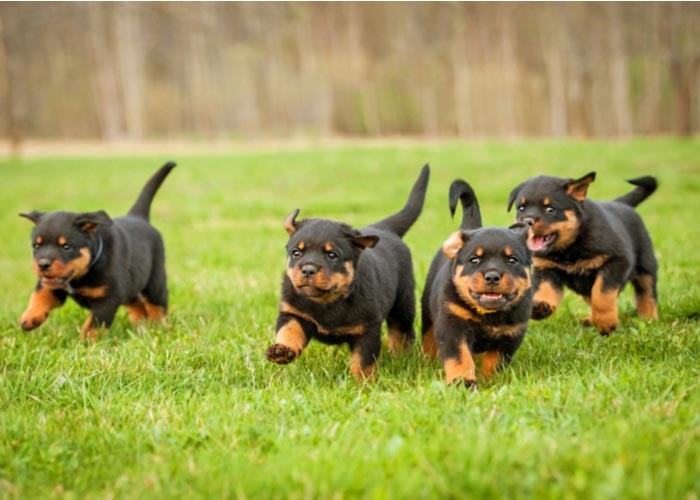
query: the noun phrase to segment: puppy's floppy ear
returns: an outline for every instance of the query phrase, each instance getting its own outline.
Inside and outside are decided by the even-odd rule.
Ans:
[[[97,231],[98,226],[109,226],[113,224],[112,220],[107,213],[102,210],[94,212],[88,212],[80,214],[74,219],[73,223],[83,232],[93,233]]]
[[[511,209],[514,202],[515,202],[516,198],[524,183],[521,183],[521,184],[515,187],[510,193],[508,203],[507,210],[509,213]]]
[[[299,215],[300,209],[296,209],[284,219],[284,227],[289,236],[291,236],[297,231],[299,226],[295,218]]]
[[[379,240],[379,237],[375,235],[361,235],[350,238],[350,242],[354,249],[359,253],[360,253],[367,248],[372,248],[376,245]]]
[[[588,186],[595,180],[596,172],[590,172],[579,179],[567,182],[564,186],[564,190],[569,196],[578,201],[582,201],[586,198]]]
[[[461,230],[454,233],[444,242],[442,246],[442,250],[446,257],[450,260],[454,260],[456,257],[459,251],[470,238],[472,233],[468,231],[463,231]]]
[[[35,211],[31,211],[33,212],[25,213],[20,213],[19,216],[29,219],[31,221],[36,224],[39,220],[44,214],[43,212]]]

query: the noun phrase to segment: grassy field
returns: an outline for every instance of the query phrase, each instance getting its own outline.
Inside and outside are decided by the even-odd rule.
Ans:
[[[16,213],[36,209],[105,210],[115,217],[127,211],[145,181],[169,156],[62,158],[0,161],[1,226],[6,236],[0,263],[0,498],[133,498],[228,497],[253,498],[657,498],[698,499],[700,491],[700,141],[653,140],[612,143],[593,142],[453,143],[269,151],[175,157],[178,164],[153,203],[152,220],[165,237],[172,309],[166,324],[133,329],[122,309],[107,337],[92,346],[78,341],[78,330],[88,313],[71,303],[56,311],[40,329],[26,334],[16,325],[32,289],[29,235],[32,225]],[[447,211],[447,189],[453,178],[464,177],[478,190],[486,225],[506,225],[513,219],[505,210],[509,190],[524,178],[539,173],[578,177],[594,169],[599,174],[588,194],[595,199],[609,199],[630,189],[624,179],[650,173],[659,177],[660,189],[639,208],[652,236],[661,267],[659,288],[661,321],[653,323],[635,318],[630,288],[620,298],[622,327],[608,339],[577,321],[587,313],[583,300],[568,294],[555,317],[533,323],[512,365],[474,393],[444,386],[441,364],[423,359],[417,347],[396,360],[383,351],[377,383],[360,386],[349,373],[347,349],[312,344],[298,361],[285,367],[267,363],[262,353],[273,339],[279,289],[285,261],[283,217],[299,206],[302,216],[337,218],[361,227],[399,208],[424,162],[431,162],[432,176],[424,213],[405,239],[412,248],[419,295],[433,253],[456,226]]]

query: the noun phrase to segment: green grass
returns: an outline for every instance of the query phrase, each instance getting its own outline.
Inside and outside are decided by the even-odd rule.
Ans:
[[[0,221],[5,237],[0,266],[0,498],[160,498],[167,497],[316,498],[534,498],[662,498],[697,499],[700,494],[700,229],[700,142],[668,140],[612,142],[457,143],[233,153],[219,156],[182,156],[155,201],[151,217],[166,239],[172,310],[167,324],[134,330],[122,310],[107,337],[92,346],[78,341],[78,330],[87,313],[71,303],[53,312],[47,323],[31,334],[16,326],[32,288],[29,236],[31,225],[16,213],[36,209],[106,210],[113,216],[126,211],[147,178],[168,157],[52,158],[0,162],[2,186]],[[661,266],[659,288],[661,321],[648,323],[634,317],[632,292],[627,288],[621,298],[622,325],[610,339],[577,322],[587,312],[582,299],[568,294],[554,318],[531,323],[525,341],[510,367],[474,393],[444,386],[441,364],[423,359],[417,348],[397,360],[382,352],[377,383],[361,386],[348,374],[349,356],[344,348],[312,344],[298,361],[282,368],[265,362],[263,352],[273,339],[279,289],[285,261],[283,217],[299,206],[302,216],[337,218],[361,227],[401,207],[421,165],[428,160],[433,169],[424,213],[405,239],[412,248],[419,295],[432,255],[457,224],[447,213],[447,189],[453,178],[464,177],[478,190],[486,225],[507,225],[513,217],[504,210],[509,190],[526,177],[540,173],[579,177],[594,169],[599,174],[588,195],[606,200],[630,189],[623,179],[645,174],[658,175],[661,188],[639,208],[650,230]]]

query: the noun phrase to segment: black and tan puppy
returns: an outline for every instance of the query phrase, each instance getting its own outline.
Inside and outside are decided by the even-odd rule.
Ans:
[[[422,298],[422,346],[425,354],[434,358],[438,353],[443,361],[447,384],[458,382],[472,387],[476,386],[476,367],[474,356],[484,354],[479,375],[489,378],[499,367],[508,364],[523,341],[532,306],[532,292],[529,273],[530,253],[526,246],[527,231],[524,225],[518,224],[509,228],[488,227],[481,229],[481,218],[477,200],[472,188],[463,180],[455,180],[450,189],[450,208],[453,215],[458,199],[462,202],[463,214],[461,228],[449,237],[432,261]]]
[[[630,180],[636,188],[613,201],[600,202],[587,199],[587,191],[596,174],[592,172],[578,179],[566,179],[548,176],[540,176],[527,180],[512,190],[508,204],[508,211],[515,204],[517,211],[516,220],[529,224],[528,246],[534,254],[533,285],[535,289],[532,318],[541,319],[550,316],[561,302],[564,285],[584,297],[591,307],[590,317],[586,321],[593,324],[602,335],[609,335],[618,325],[618,295],[627,282],[631,281],[635,291],[638,316],[657,319],[657,265],[650,237],[641,218],[633,208],[654,192],[657,186],[656,180],[649,176]]]
[[[126,216],[112,220],[104,211],[81,213],[58,211],[43,213],[35,211],[20,215],[34,222],[35,226],[31,236],[34,272],[39,279],[26,310],[19,319],[23,330],[32,330],[45,322],[51,310],[62,305],[69,295],[79,304],[92,311],[82,328],[81,338],[96,339],[99,327],[109,328],[120,305],[124,305],[129,311],[131,321],[162,318],[167,313],[168,295],[166,280],[164,244],[160,234],[149,222],[150,206],[153,198],[164,179],[176,164],[169,161],[146,184],[136,202]]]
[[[390,351],[395,352],[411,344],[415,337],[413,326],[415,315],[414,280],[410,251],[401,239],[421,213],[429,178],[429,168],[427,164],[422,170],[403,209],[391,216],[358,231],[343,223],[322,219],[295,220],[300,210],[295,211],[286,218],[284,225],[290,237],[286,247],[288,256],[286,272],[282,286],[280,309],[276,327],[276,342],[265,351],[268,361],[280,364],[286,364],[298,358],[310,340],[315,339],[327,344],[348,344],[351,350],[351,372],[360,380],[372,378],[381,346],[381,325],[386,320],[389,333],[388,344]]]

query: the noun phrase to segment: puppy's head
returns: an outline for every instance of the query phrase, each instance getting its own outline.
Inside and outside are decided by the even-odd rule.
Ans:
[[[543,256],[552,251],[560,251],[569,247],[576,239],[580,230],[584,202],[588,187],[595,180],[595,172],[592,172],[577,180],[546,176],[539,176],[528,180],[513,189],[509,197],[508,210],[515,204],[516,208],[516,220],[530,226],[527,244],[529,249],[537,255]]]
[[[485,314],[506,310],[519,302],[531,288],[529,268],[530,262],[530,253],[526,245],[527,234],[527,225],[516,224],[510,228],[487,227],[470,231],[462,230],[453,233],[443,245],[443,253],[452,261],[451,270],[451,278],[461,298],[481,314]]]
[[[379,240],[377,236],[365,235],[345,224],[323,219],[306,219],[302,221],[295,221],[300,210],[297,209],[285,219],[284,225],[290,237],[286,246],[288,256],[286,273],[297,292],[315,302],[325,304],[334,302],[349,295],[355,278],[357,263],[361,252],[368,248],[374,247]]]
[[[111,225],[112,221],[104,211],[85,213],[80,214],[60,211],[45,213],[35,211],[19,215],[36,223],[31,235],[31,242],[33,249],[33,265],[34,273],[40,278],[42,285],[51,288],[62,288],[72,280],[84,276],[88,271],[97,251],[97,247],[95,234],[103,227]]]

